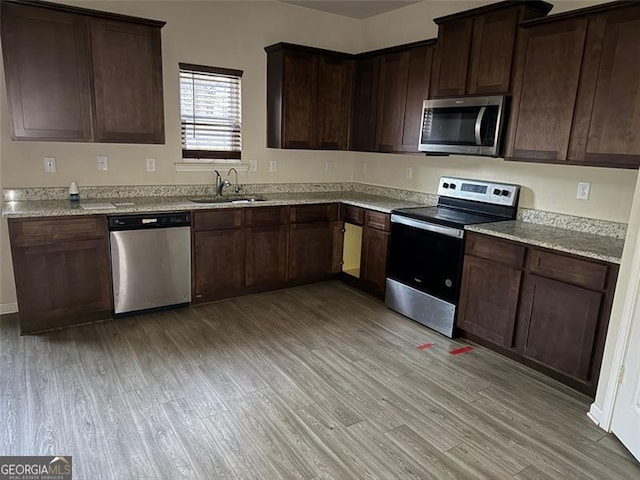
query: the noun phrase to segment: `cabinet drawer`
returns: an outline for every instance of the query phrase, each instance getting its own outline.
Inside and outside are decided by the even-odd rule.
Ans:
[[[364,225],[364,220],[365,212],[363,208],[343,204],[341,207],[342,209],[342,220],[348,223],[356,225]]]
[[[62,241],[81,240],[104,238],[106,234],[105,219],[103,216],[85,216],[81,217],[65,217],[31,220],[12,219],[8,222],[11,234],[11,241],[14,246],[28,246]]]
[[[245,223],[247,227],[268,226],[274,226],[286,223],[287,207],[257,207],[255,208],[247,208],[245,215]]]
[[[471,255],[492,260],[518,268],[523,266],[525,251],[525,246],[512,243],[492,237],[477,234],[469,233],[466,240],[465,253]]]
[[[606,281],[608,270],[608,266],[559,254],[535,249],[531,249],[528,263],[528,267],[531,272],[538,275],[594,290],[603,290],[606,286]]]
[[[242,210],[238,209],[218,209],[220,210],[200,211],[193,212],[193,226],[194,230],[226,229],[231,228],[240,228],[242,225]]]
[[[390,215],[385,213],[367,210],[365,213],[365,224],[367,227],[379,230],[388,231],[390,230]]]
[[[306,223],[324,221],[334,221],[338,219],[338,212],[339,204],[335,203],[329,204],[296,205],[290,208],[290,219],[292,223]]]

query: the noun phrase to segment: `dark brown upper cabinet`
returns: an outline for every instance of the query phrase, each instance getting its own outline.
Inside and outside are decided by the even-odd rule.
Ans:
[[[357,151],[372,151],[392,153],[418,152],[419,130],[423,101],[428,97],[432,62],[434,39],[386,49],[356,56],[355,64],[353,109],[351,123],[351,140],[350,149]]]
[[[504,1],[498,3],[435,19],[439,27],[438,40],[433,63],[431,97],[456,97],[469,95],[494,94],[506,94],[510,92],[513,60],[519,22],[546,15],[553,6],[545,1]]]
[[[281,43],[264,48],[267,54],[267,146],[273,148],[342,150],[348,147],[352,79],[352,61],[343,54],[289,44]]]
[[[162,64],[160,30],[165,23],[44,2],[7,0],[1,3],[1,30],[6,81],[13,140],[22,140],[140,143],[164,143],[164,115],[162,85]]]
[[[432,57],[432,46],[421,46],[397,52],[386,54],[380,59],[379,76],[379,92],[377,106],[377,121],[375,151],[384,152],[418,152],[419,130],[423,101],[428,97]]]
[[[640,100],[640,4],[621,1],[585,9],[572,11],[543,19],[524,23],[514,79],[512,110],[505,157],[514,160],[630,168],[637,168],[640,164],[640,140],[635,132],[640,124],[640,110],[636,107]]]

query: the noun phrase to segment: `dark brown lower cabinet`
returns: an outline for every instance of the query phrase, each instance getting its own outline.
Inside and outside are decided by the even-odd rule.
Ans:
[[[388,252],[389,238],[389,232],[379,230],[365,226],[363,233],[362,262],[361,271],[361,279],[372,292],[380,295],[384,294],[386,279],[386,264]]]
[[[332,272],[333,258],[333,235],[331,222],[311,222],[313,223],[294,224],[290,225],[289,238],[289,281],[305,281],[329,276]]]
[[[231,229],[196,231],[193,235],[193,302],[205,301],[234,295],[238,293],[243,286],[244,268],[244,248],[243,229]]]
[[[285,283],[287,276],[287,247],[288,227],[284,225],[274,225],[272,226],[252,227],[246,228],[245,239],[246,262],[245,281],[246,286],[267,286],[272,285],[276,286]]]
[[[600,369],[618,269],[617,265],[575,256],[473,233],[469,233],[466,240],[462,282],[457,327],[461,334],[537,369],[588,395],[594,396]]]
[[[21,333],[30,333],[110,317],[112,308],[111,273],[105,223],[103,217],[77,217],[72,219],[14,220],[9,221]]]
[[[590,290],[534,275],[527,274],[522,285],[522,301],[518,323],[517,349],[525,356],[559,372],[570,376],[582,382],[588,381],[598,323],[603,299],[603,293]]]
[[[468,255],[464,258],[463,276],[459,306],[458,328],[488,340],[498,345],[509,347],[513,346],[517,309],[522,272],[518,269],[492,261]]]

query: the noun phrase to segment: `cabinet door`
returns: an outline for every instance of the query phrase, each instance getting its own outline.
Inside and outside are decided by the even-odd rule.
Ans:
[[[286,51],[284,55],[283,104],[282,148],[305,149],[312,149],[315,143],[314,139],[315,113],[317,82],[317,56],[305,52],[293,51]]]
[[[245,282],[246,286],[260,286],[277,285],[286,281],[287,254],[287,237],[288,227],[284,225],[273,225],[275,226],[253,227],[246,229],[246,265]]]
[[[350,149],[356,151],[374,151],[376,147],[375,140],[379,78],[380,57],[373,57],[356,60],[354,70],[353,108],[352,115],[351,128]]]
[[[469,58],[471,46],[473,19],[469,17],[440,25],[438,32],[438,42],[435,54],[433,70],[432,97],[451,97],[462,96],[466,93]]]
[[[467,255],[464,260],[457,327],[463,330],[501,346],[512,348],[514,343],[514,332],[522,272],[509,266]]]
[[[423,101],[428,98],[430,81],[432,57],[433,47],[420,47],[410,50],[409,55],[408,76],[405,111],[403,124],[402,151],[407,152],[418,152],[418,146],[421,127]]]
[[[313,222],[315,223],[295,224],[290,225],[289,250],[289,280],[296,281],[312,280],[330,276],[333,266],[333,235],[332,222]]]
[[[579,18],[545,24],[525,29],[518,57],[518,64],[516,68],[509,134],[506,154],[506,158],[540,161],[566,161],[571,132],[581,67],[587,23],[587,19]]]
[[[244,250],[243,231],[239,229],[199,231],[193,233],[193,269],[194,301],[200,301],[233,295],[243,286],[244,272]]]
[[[106,239],[71,241],[17,248],[12,249],[21,328],[22,334],[108,317],[112,309],[111,281],[108,249]]]
[[[595,164],[607,166],[636,167],[640,164],[640,54],[640,4],[631,7],[612,11],[600,15],[590,22],[579,94],[575,117],[570,158],[587,164]]]
[[[383,56],[381,61],[377,119],[376,140],[377,150],[383,152],[396,152],[401,151],[407,90],[409,58],[409,52],[401,52]]]
[[[521,353],[545,366],[583,382],[588,381],[603,293],[596,292],[534,275],[526,275],[522,292],[522,302],[519,313],[517,338],[518,348]]]
[[[136,143],[164,143],[164,110],[163,105],[161,37],[160,28],[143,25],[109,20],[90,18],[91,43],[94,83],[95,107],[96,141],[101,142]]]
[[[327,56],[320,56],[318,60],[316,123],[316,147],[322,149],[345,150],[348,146],[349,121],[350,115],[351,95],[352,61],[343,58]]]
[[[9,108],[11,112],[12,139],[34,140],[91,141],[92,137],[89,54],[87,47],[87,26],[85,17],[78,15],[21,5],[2,3],[2,40]]]
[[[519,14],[519,9],[514,8],[481,15],[474,20],[470,62],[469,85],[467,93],[471,95],[492,94],[505,94],[510,92],[512,64],[516,40],[517,26]]]
[[[388,253],[389,237],[390,233],[365,226],[363,233],[363,243],[361,273],[361,278],[376,294],[383,294],[385,289],[386,277],[386,266]]]

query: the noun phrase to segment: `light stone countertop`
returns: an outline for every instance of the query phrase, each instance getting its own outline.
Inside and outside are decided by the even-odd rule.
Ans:
[[[242,203],[203,204],[191,202],[189,198],[202,198],[198,195],[186,197],[166,196],[123,198],[99,198],[81,201],[80,204],[90,204],[111,203],[118,208],[91,210],[82,209],[80,205],[71,203],[67,200],[37,200],[4,202],[2,213],[5,218],[48,217],[82,215],[115,215],[133,213],[183,211],[194,210],[228,208],[247,208],[263,206],[276,206],[298,204],[331,203],[340,202],[386,213],[390,213],[393,209],[406,207],[423,206],[419,203],[362,193],[337,191],[339,192],[318,192],[263,194],[257,195],[267,200],[258,202]]]
[[[616,238],[551,226],[519,221],[505,221],[492,223],[471,225],[467,226],[466,230],[537,246],[616,264],[620,264],[625,240]]]

